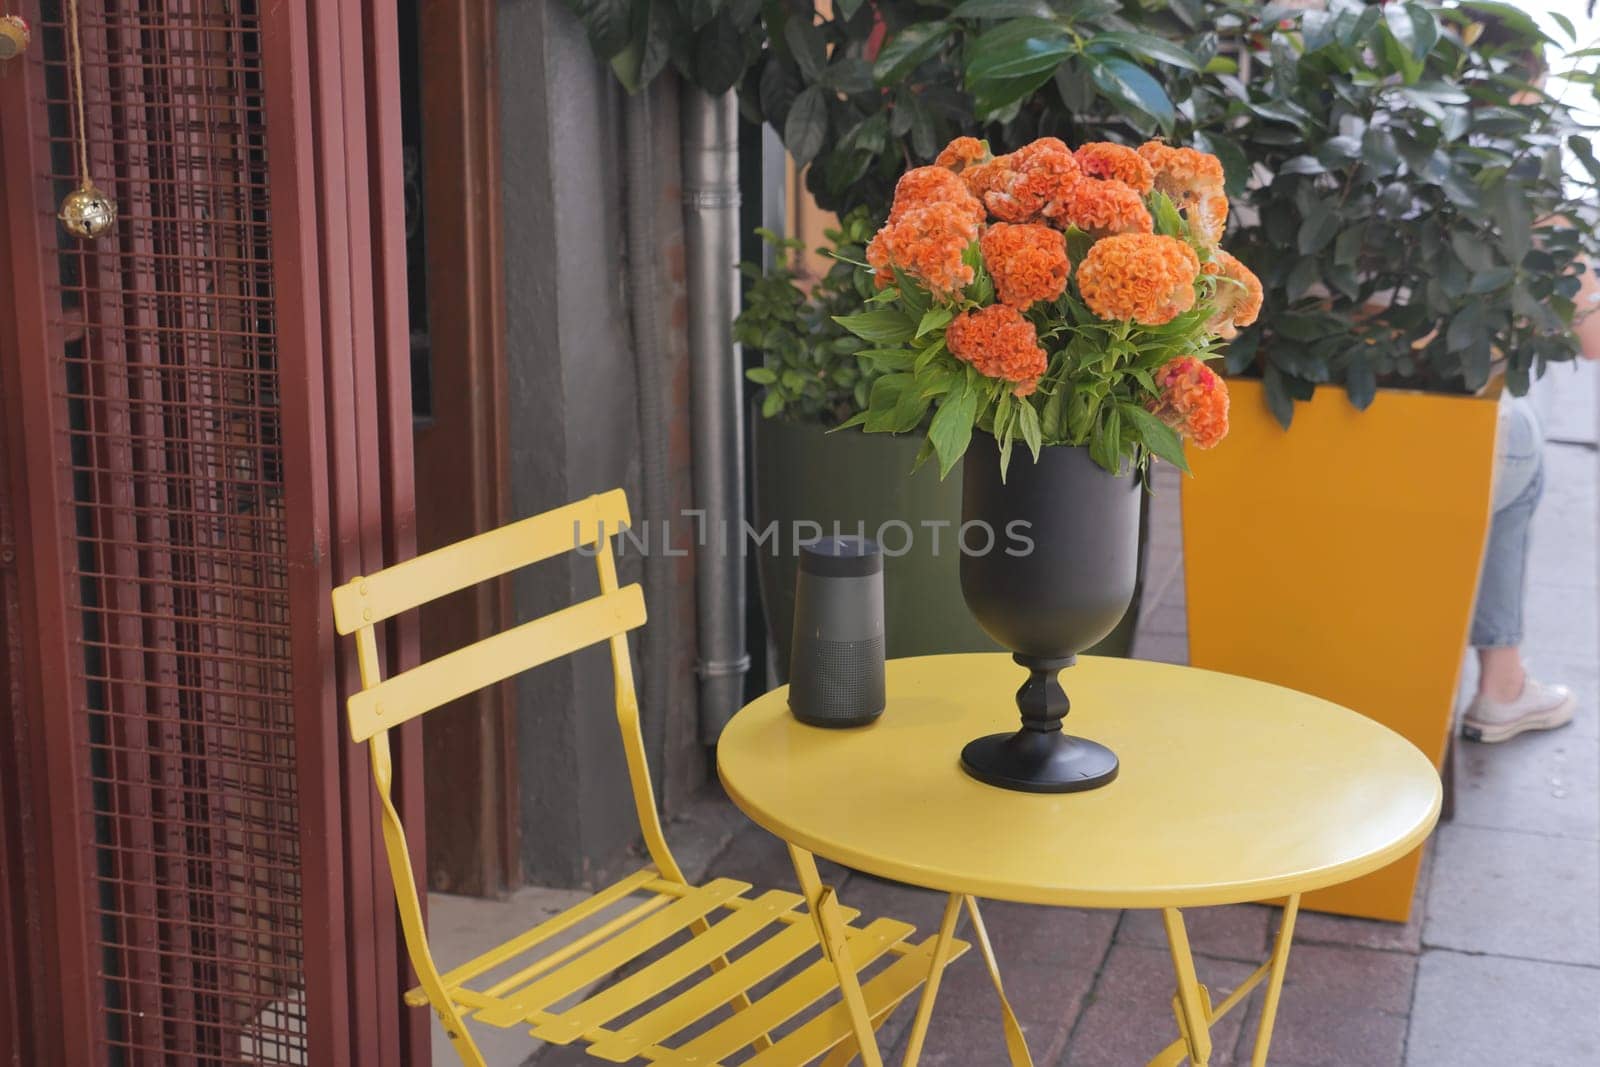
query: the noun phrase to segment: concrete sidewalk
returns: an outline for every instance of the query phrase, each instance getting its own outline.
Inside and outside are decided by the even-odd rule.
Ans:
[[[1536,395],[1548,432],[1546,496],[1536,521],[1528,610],[1527,655],[1539,677],[1572,685],[1581,701],[1574,725],[1495,746],[1463,744],[1459,749],[1456,819],[1438,832],[1429,852],[1412,921],[1403,926],[1307,913],[1299,921],[1270,1062],[1281,1067],[1532,1067],[1600,1063],[1600,628],[1600,596],[1597,592],[1597,406],[1600,366],[1553,370]],[[990,903],[984,908],[1012,997],[1039,1067],[1121,1067],[1142,1064],[1174,1038],[1171,970],[1157,913],[1049,909]],[[973,958],[953,968],[941,993],[922,1063],[935,1067],[985,1067],[1007,1063],[992,996],[982,966]],[[792,886],[793,874],[781,844],[714,802],[668,830],[689,865],[775,887]],[[1176,480],[1164,477],[1154,528],[1148,590],[1135,654],[1182,663],[1187,654]],[[1249,905],[1189,911],[1191,936],[1202,977],[1218,1000],[1267,955],[1276,909]],[[434,924],[444,960],[463,958],[473,937],[495,940],[527,925],[561,897],[529,889],[507,904],[434,897]],[[824,871],[850,905],[936,928],[943,902],[932,894],[833,868]],[[554,1065],[592,1063],[568,1048],[536,1052],[524,1031],[493,1032],[490,1063]],[[1259,994],[1216,1029],[1214,1065],[1248,1064]],[[903,1008],[886,1026],[885,1039],[897,1047],[911,1013]],[[454,1062],[442,1048],[437,1063]]]

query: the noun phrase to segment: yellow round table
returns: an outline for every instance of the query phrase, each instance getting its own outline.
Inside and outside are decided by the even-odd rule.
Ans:
[[[951,939],[964,901],[983,953],[990,958],[975,897],[1048,905],[1162,909],[1178,982],[1174,1003],[1181,1036],[1151,1064],[1208,1063],[1211,1025],[1266,978],[1268,987],[1252,1062],[1264,1064],[1301,893],[1361,876],[1418,847],[1435,825],[1441,800],[1440,779],[1427,757],[1399,735],[1355,712],[1302,693],[1229,675],[1140,661],[1085,657],[1061,676],[1073,705],[1065,729],[1111,746],[1122,762],[1117,780],[1081,794],[1027,794],[984,785],[959,767],[961,746],[978,735],[1017,728],[1013,693],[1026,674],[1003,653],[916,657],[888,663],[886,710],[874,725],[843,731],[805,726],[790,715],[782,687],[761,697],[733,718],[717,745],[720,777],[733,802],[751,819],[789,844],[803,887],[816,885],[814,854],[867,873],[950,894],[940,938]],[[1214,1006],[1196,976],[1179,908],[1287,898],[1272,957],[1224,1001]],[[915,1061],[944,960],[938,951],[911,1039],[910,1063]],[[1028,1062],[1018,1031],[995,972],[1015,1062]]]

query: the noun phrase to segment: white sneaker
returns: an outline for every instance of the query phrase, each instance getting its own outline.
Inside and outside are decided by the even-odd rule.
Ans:
[[[1464,739],[1485,743],[1502,742],[1527,730],[1550,729],[1566,725],[1574,716],[1577,701],[1566,686],[1541,684],[1528,676],[1520,695],[1512,701],[1502,702],[1479,694],[1464,712],[1461,735]]]

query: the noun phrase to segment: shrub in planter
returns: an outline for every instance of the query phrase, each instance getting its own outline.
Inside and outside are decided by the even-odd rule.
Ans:
[[[1366,408],[1381,385],[1458,393],[1480,391],[1500,364],[1510,391],[1520,395],[1547,365],[1574,357],[1573,300],[1585,262],[1600,255],[1596,193],[1600,162],[1572,110],[1535,84],[1548,41],[1527,16],[1506,4],[1467,1],[1450,6],[1413,2],[1368,5],[1352,0],[1333,0],[1327,7],[1244,26],[1246,76],[1216,78],[1193,93],[1193,122],[1234,166],[1231,174],[1238,211],[1230,245],[1261,277],[1267,291],[1264,314],[1227,352],[1229,370],[1261,374],[1266,401],[1284,426],[1320,383],[1342,385],[1357,408]]]
[[[1233,447],[1197,457],[1183,496],[1191,663],[1307,690],[1356,709],[1398,730],[1437,761],[1444,757],[1489,514],[1497,408],[1494,396],[1475,396],[1501,362],[1507,389],[1520,394],[1549,363],[1571,358],[1577,348],[1569,327],[1582,263],[1597,251],[1591,202],[1597,169],[1589,142],[1569,111],[1530,81],[1545,41],[1527,17],[1506,5],[1466,1],[1448,8],[1413,2],[1374,6],[1337,0],[1256,30],[1242,58],[1250,75],[1205,89],[1193,99],[1195,121],[1251,165],[1232,176],[1240,187],[1233,242],[1266,285],[1266,310],[1227,353],[1231,370],[1261,379],[1234,382]],[[1409,912],[1420,853],[1371,875],[1307,898],[1307,907],[1401,921]]]

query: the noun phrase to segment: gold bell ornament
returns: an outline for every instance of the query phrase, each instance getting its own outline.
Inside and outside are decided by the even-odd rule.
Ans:
[[[117,212],[115,202],[97,188],[89,174],[89,165],[82,76],[82,52],[80,39],[77,0],[67,0],[69,57],[75,101],[77,162],[79,186],[62,200],[58,214],[59,219],[67,231],[77,237],[87,239],[98,238],[111,230],[116,220]]]
[[[21,16],[13,14],[0,15],[0,60],[7,60],[17,57],[27,49],[31,39],[31,32],[28,24]]]
[[[86,239],[98,238],[111,230],[116,220],[116,204],[87,179],[79,187],[64,198],[60,206],[58,217],[66,230],[75,236]]]

